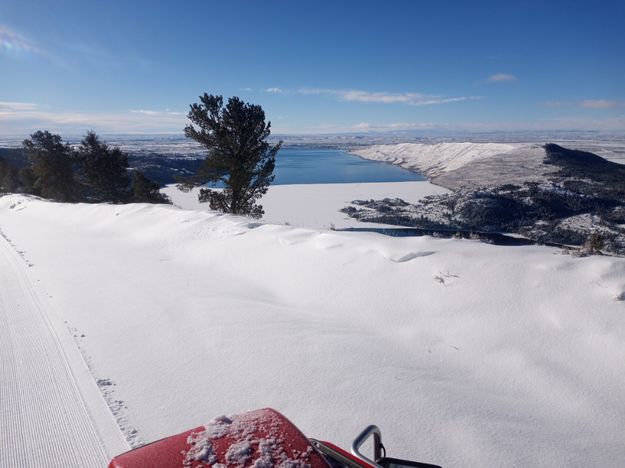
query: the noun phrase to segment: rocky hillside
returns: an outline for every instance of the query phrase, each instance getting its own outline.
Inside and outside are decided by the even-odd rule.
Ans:
[[[564,148],[553,143],[540,147],[541,155],[540,165],[529,180],[511,182],[506,173],[488,172],[481,175],[482,180],[490,177],[493,183],[479,186],[469,184],[448,194],[429,197],[417,204],[409,204],[399,200],[357,200],[353,202],[358,207],[346,207],[343,212],[359,220],[430,229],[469,231],[517,233],[539,242],[565,244],[625,255],[625,166],[608,161],[592,153]]]

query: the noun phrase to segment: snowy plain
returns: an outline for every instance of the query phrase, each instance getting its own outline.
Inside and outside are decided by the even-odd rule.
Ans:
[[[350,205],[353,200],[365,199],[401,198],[410,203],[414,203],[426,196],[447,193],[448,190],[426,181],[412,181],[408,182],[360,183],[274,185],[269,187],[268,191],[260,202],[266,211],[262,221],[273,224],[287,224],[293,226],[320,229],[359,227],[385,227],[381,224],[360,222],[340,212],[340,209]],[[198,187],[186,193],[178,190],[175,185],[170,185],[160,191],[169,196],[173,204],[184,209],[207,211],[208,204],[198,202]]]
[[[625,259],[599,256],[577,258],[548,247],[500,247],[467,240],[385,237],[377,234],[340,232],[263,223],[244,218],[170,206],[58,204],[17,195],[0,197],[0,227],[21,257],[32,284],[64,322],[96,379],[106,383],[109,402],[116,403],[118,421],[132,444],[154,440],[207,422],[214,416],[270,406],[284,413],[307,435],[333,441],[345,447],[367,423],[380,425],[389,454],[453,467],[504,466],[622,466],[624,460],[625,408]]]

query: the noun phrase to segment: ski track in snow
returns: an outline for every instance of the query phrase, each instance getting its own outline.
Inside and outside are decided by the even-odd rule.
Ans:
[[[108,456],[90,416],[70,369],[69,364],[40,300],[24,270],[25,264],[4,238],[0,238],[0,445],[0,467],[48,466],[69,467],[99,467],[107,465]]]

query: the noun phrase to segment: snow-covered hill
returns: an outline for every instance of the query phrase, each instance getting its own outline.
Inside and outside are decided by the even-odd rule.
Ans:
[[[446,172],[452,171],[471,163],[484,159],[490,158],[496,155],[508,153],[518,148],[519,144],[487,143],[459,142],[457,143],[440,143],[432,144],[410,143],[371,146],[352,150],[352,153],[368,159],[396,164],[407,169],[413,169],[430,177],[434,177]]]
[[[472,188],[508,184],[520,184],[531,181],[542,182],[547,180],[547,175],[555,169],[544,164],[545,152],[541,143],[516,143],[512,144],[496,143],[481,143],[465,142],[463,143],[439,143],[435,144],[413,143],[374,146],[366,148],[350,150],[351,152],[364,158],[392,163],[408,169],[415,170],[425,175],[434,183],[452,190],[463,188]]]
[[[546,247],[498,247],[471,241],[388,237],[260,224],[249,219],[163,206],[59,204],[15,195],[0,197],[0,228],[23,258],[32,285],[65,320],[127,434],[137,429],[137,440],[150,441],[203,423],[212,417],[271,405],[284,413],[306,433],[348,446],[353,436],[369,422],[381,426],[387,449],[391,455],[436,462],[447,468],[481,466],[620,466],[623,461],[623,434],[625,430],[625,382],[622,371],[625,358],[625,259],[604,257],[575,258]]]

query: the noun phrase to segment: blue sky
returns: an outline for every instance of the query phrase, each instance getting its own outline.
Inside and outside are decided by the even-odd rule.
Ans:
[[[263,106],[276,133],[318,133],[433,129],[466,130],[513,130],[574,129],[625,132],[625,1],[568,2],[526,1],[503,2],[401,1],[252,1],[60,1],[0,0],[0,134],[25,134],[39,128],[74,134],[90,128],[103,133],[181,133],[189,106],[203,92],[239,97]]]

